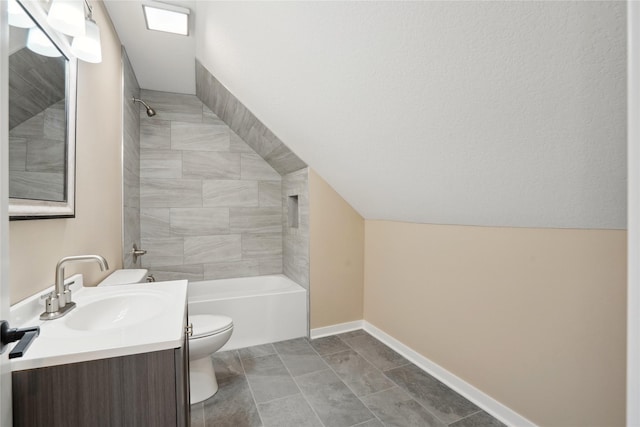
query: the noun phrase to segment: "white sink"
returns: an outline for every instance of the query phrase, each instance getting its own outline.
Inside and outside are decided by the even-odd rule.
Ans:
[[[12,371],[30,369],[156,351],[179,348],[183,343],[185,333],[184,326],[187,298],[187,280],[104,287],[83,287],[81,275],[74,275],[75,284],[71,286],[76,307],[59,319],[40,321],[39,316],[44,309],[41,297],[37,294],[11,307],[11,321],[16,327],[40,326],[40,334],[23,357],[12,359],[11,364]],[[51,287],[42,294],[51,292]]]
[[[115,295],[78,306],[66,316],[65,321],[67,327],[83,331],[99,331],[117,328],[123,328],[143,322],[160,315],[165,307],[165,299],[152,293],[128,293],[124,295]]]

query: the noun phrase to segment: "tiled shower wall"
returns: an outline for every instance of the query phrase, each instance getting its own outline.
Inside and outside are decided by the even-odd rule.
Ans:
[[[142,259],[142,266],[149,269],[157,280],[185,279],[196,280],[283,273],[283,220],[281,176],[195,96],[143,90],[140,96],[158,112],[154,118],[147,117],[144,108],[140,113],[140,205],[142,246],[149,252]]]
[[[123,205],[123,262],[124,268],[140,268],[141,262],[140,258],[134,261],[131,253],[134,243],[139,247],[141,243],[140,218],[140,105],[133,102],[131,98],[140,96],[140,88],[125,49],[122,46],[123,82]]]
[[[65,100],[58,102],[31,118],[19,124],[9,131],[9,191],[10,197],[50,200],[65,200],[64,186],[65,174],[65,143],[66,139]]]
[[[286,275],[309,291],[309,274],[309,207],[308,184],[308,167],[283,176],[282,185],[283,229],[283,237],[284,245],[283,270]]]

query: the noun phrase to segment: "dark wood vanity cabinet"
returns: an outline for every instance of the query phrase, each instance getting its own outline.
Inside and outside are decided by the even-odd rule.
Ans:
[[[31,426],[38,427],[49,426],[72,427],[79,426],[96,427],[100,426],[189,427],[188,342],[185,337],[185,344],[180,348],[70,364],[12,372],[13,421],[15,426]]]

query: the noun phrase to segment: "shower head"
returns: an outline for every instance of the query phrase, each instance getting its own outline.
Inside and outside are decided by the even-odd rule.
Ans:
[[[146,114],[147,112],[148,117],[152,117],[156,115],[156,111],[147,104],[147,103],[140,99],[133,97],[132,100],[134,102],[138,102],[142,104],[146,109]]]

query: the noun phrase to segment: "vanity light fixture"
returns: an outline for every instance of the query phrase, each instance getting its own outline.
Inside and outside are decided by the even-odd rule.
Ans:
[[[189,25],[188,25],[190,10],[186,8],[156,2],[152,5],[142,4],[147,29],[188,36],[189,34]]]
[[[48,13],[47,21],[52,28],[64,34],[74,37],[84,36],[86,31],[84,8],[84,0],[51,0],[51,6]]]
[[[41,55],[49,57],[59,57],[63,55],[60,51],[52,42],[48,37],[39,27],[36,26],[28,30],[27,43],[27,47],[32,51]]]
[[[74,37],[71,47],[71,51],[77,58],[86,62],[94,63],[98,63],[102,62],[101,47],[100,30],[97,24],[93,19],[92,14],[92,8],[87,1],[88,15],[85,22],[86,28],[85,36]]]
[[[16,0],[8,0],[8,19],[9,25],[14,27],[25,28],[31,28],[35,26],[35,23],[29,16],[22,7],[18,4]]]

